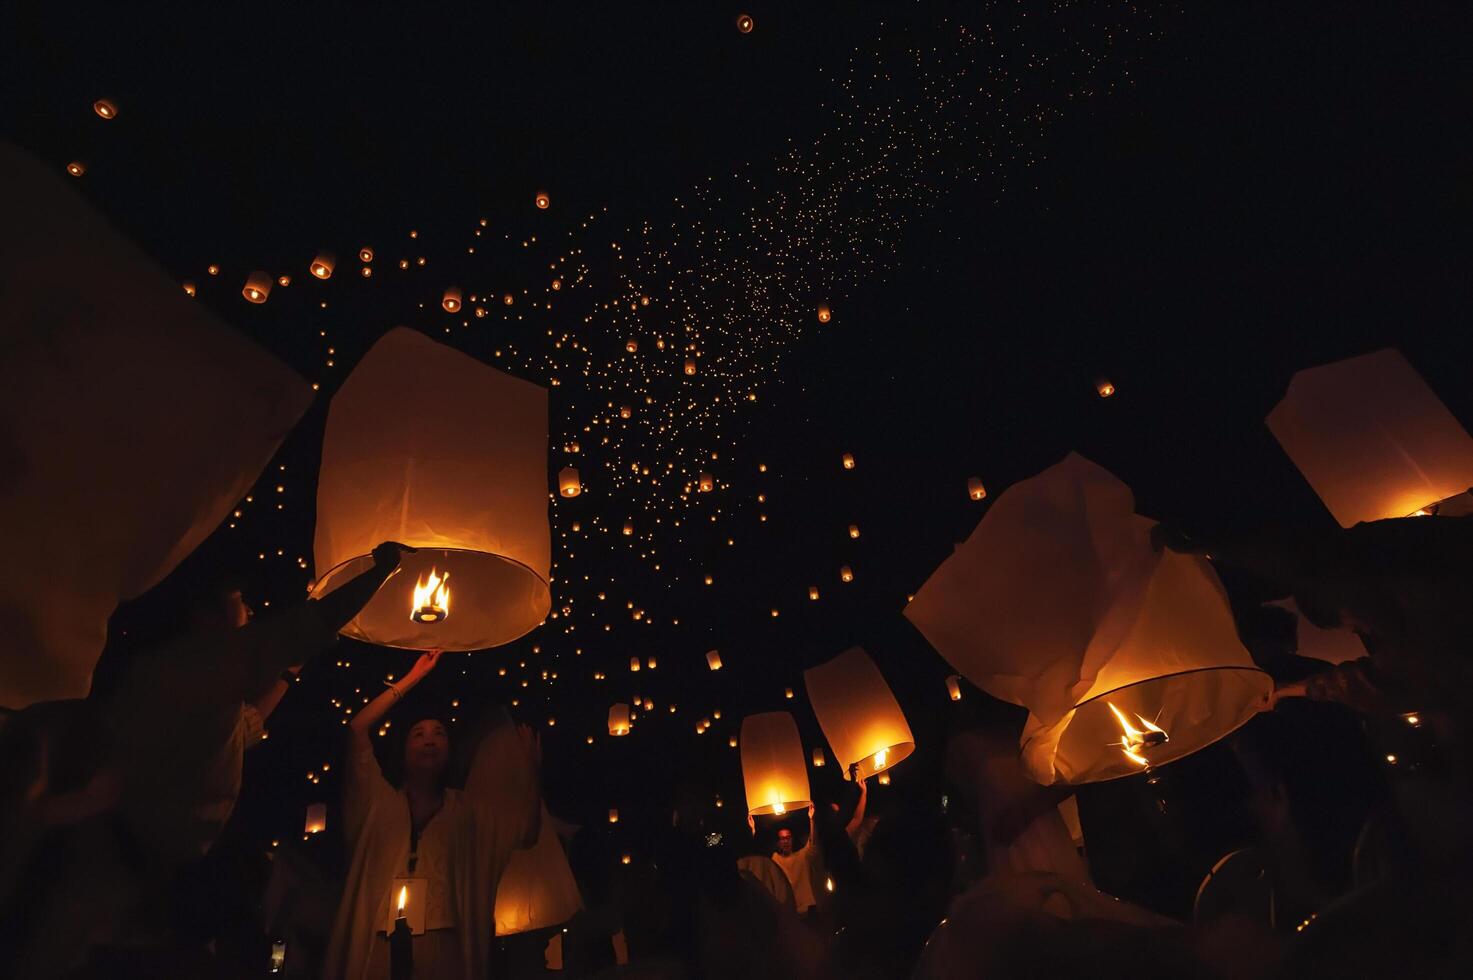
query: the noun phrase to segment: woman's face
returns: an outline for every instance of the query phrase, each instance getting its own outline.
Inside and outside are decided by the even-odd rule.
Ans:
[[[443,724],[434,718],[416,722],[410,729],[406,744],[405,766],[407,770],[440,774],[446,768],[449,758],[449,736]]]

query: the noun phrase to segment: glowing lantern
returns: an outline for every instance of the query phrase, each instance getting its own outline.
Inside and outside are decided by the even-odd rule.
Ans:
[[[1421,510],[1435,512],[1439,503],[1473,488],[1473,439],[1398,350],[1384,350],[1295,373],[1282,400],[1265,419],[1269,429],[1338,522],[1347,529],[1359,522],[1412,515]]]
[[[304,827],[304,834],[315,834],[325,831],[327,824],[327,803],[314,803],[307,806]]]
[[[741,761],[748,812],[752,815],[781,814],[809,806],[811,798],[803,751],[797,727],[791,715],[786,712],[769,712],[748,716],[743,720],[740,731]]]
[[[619,812],[617,808],[610,808],[608,811],[608,822],[611,824],[615,824],[619,822]]]
[[[657,657],[651,656],[646,659],[646,665],[649,670],[654,670],[657,666]]]
[[[423,624],[442,622],[449,616],[450,592],[448,586],[449,572],[442,576],[432,567],[427,576],[420,576],[413,590],[410,607],[411,611],[410,616],[412,621]]]
[[[857,525],[851,524],[848,528],[848,534],[851,539],[857,539],[861,535]]]
[[[630,708],[628,704],[620,702],[613,705],[608,711],[608,731],[611,736],[620,736],[627,735],[630,730]]]
[[[550,205],[550,197],[545,191],[540,191],[536,193],[534,200],[535,206],[539,209],[547,209]]]
[[[288,275],[280,275],[277,279],[277,285],[284,287],[288,287],[291,282],[291,277]]]
[[[559,484],[559,491],[562,496],[568,498],[575,497],[581,494],[582,490],[579,474],[576,468],[569,466],[560,470],[558,478]]]
[[[1074,454],[1037,476],[1009,488],[996,499],[971,536],[931,576],[904,612],[947,661],[986,692],[1030,709],[1022,744],[1025,769],[1034,781],[1079,783],[1110,779],[1142,770],[1123,748],[1157,766],[1192,753],[1232,732],[1264,706],[1272,683],[1241,647],[1221,584],[1204,559],[1151,548],[1151,521],[1135,514],[1131,490],[1090,461]],[[1121,715],[1138,734],[1122,729]]]
[[[829,323],[831,319],[831,310],[825,305],[820,305],[817,310],[817,318],[820,323]]]
[[[94,112],[101,118],[105,120],[111,120],[117,117],[117,109],[114,103],[110,100],[105,98],[97,99],[93,104]]]
[[[65,168],[68,174],[75,177],[79,177],[85,174],[86,170],[85,165],[78,161],[72,161],[67,164]]]
[[[366,264],[372,262],[374,258],[374,253],[371,247],[362,247],[358,254],[360,261]]]
[[[212,276],[218,275],[220,271],[220,266],[216,264],[210,264],[207,268],[207,273]]]
[[[361,277],[366,279],[372,277],[373,273],[372,267],[364,265],[360,269],[360,273]]]
[[[805,671],[804,678],[810,702],[836,759],[846,771],[857,763],[860,778],[878,773],[904,759],[914,751],[914,738],[897,701],[871,658],[860,647],[853,647],[827,663]]]
[[[632,520],[626,520],[623,525],[622,530],[622,534],[625,536],[633,536],[634,530]]]
[[[626,342],[625,348],[628,353],[635,353],[638,349],[638,344],[635,339],[631,339]]]
[[[961,698],[961,690],[958,675],[951,675],[946,678],[945,682],[949,697],[953,701],[959,701]]]
[[[622,405],[619,410],[619,415],[621,419],[629,419],[632,415],[632,410],[630,406],[626,405]]]
[[[1114,395],[1116,390],[1114,385],[1108,379],[1099,379],[1096,383],[1095,388],[1097,393],[1100,398],[1108,398]]]
[[[532,847],[515,849],[496,886],[494,904],[495,935],[501,937],[557,926],[570,920],[582,907],[581,897],[551,815],[543,803],[538,836]]]
[[[318,576],[312,594],[326,595],[371,563],[370,552],[379,542],[393,540],[418,548],[342,633],[372,644],[412,649],[481,650],[510,642],[541,623],[549,611],[550,532],[547,521],[546,448],[547,403],[545,390],[486,366],[415,331],[401,328],[389,332],[367,353],[332,401],[323,445],[315,545]],[[456,615],[442,621],[422,624],[405,616],[416,583],[431,569],[455,579]]]
[[[189,296],[194,298],[197,294],[197,289],[196,284],[190,281],[185,281],[182,284],[183,291]]]
[[[330,278],[335,268],[335,255],[330,252],[319,252],[309,267],[310,274],[321,280],[326,280]]]
[[[242,294],[249,302],[260,304],[265,302],[272,288],[272,279],[269,274],[257,270],[249,276],[242,290]]]
[[[637,672],[641,670],[641,660],[637,657],[631,657],[629,668],[631,672]]]
[[[851,470],[855,468],[855,461],[853,455],[850,453],[846,452],[842,454],[841,460],[843,468],[847,470]]]
[[[746,14],[740,14],[736,20],[736,25],[740,33],[747,34],[753,30],[754,26],[754,21],[752,17]]]
[[[454,313],[459,311],[462,305],[461,290],[457,287],[448,287],[444,292],[442,299],[442,307],[447,312]]]
[[[820,747],[816,747],[812,750],[811,757],[812,765],[816,768],[826,766],[826,760],[824,750]]]
[[[696,362],[694,358],[686,358],[684,364],[684,373],[688,376],[693,376],[696,372]]]
[[[714,486],[714,479],[710,473],[701,472],[699,476],[698,488],[700,492],[709,492],[713,490]]]
[[[840,577],[842,582],[848,583],[853,581],[854,576],[851,567],[847,565],[842,565],[840,569]]]
[[[723,666],[721,657],[718,651],[713,649],[707,652],[706,657],[709,670],[713,671],[720,670]]]
[[[811,601],[817,601],[820,597],[820,593],[818,587],[815,585],[811,585],[808,590],[808,595]]]
[[[877,778],[878,785],[886,786],[890,785],[891,781],[890,773],[887,770],[879,774]]]
[[[983,500],[986,496],[986,491],[982,480],[975,476],[968,479],[967,488],[969,498],[975,501]]]

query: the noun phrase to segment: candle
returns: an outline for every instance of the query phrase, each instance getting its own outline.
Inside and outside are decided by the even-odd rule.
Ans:
[[[408,889],[406,884],[400,888],[397,905],[397,914],[390,940],[391,963],[390,967],[391,980],[410,980],[413,973],[413,960],[412,933],[406,915],[406,908],[408,897]]]

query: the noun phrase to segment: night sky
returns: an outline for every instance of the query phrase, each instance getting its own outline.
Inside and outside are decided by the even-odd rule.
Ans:
[[[992,496],[1077,449],[1132,485],[1140,512],[1193,526],[1285,522],[1328,526],[1331,519],[1261,423],[1295,370],[1394,344],[1467,426],[1473,419],[1468,329],[1470,190],[1468,14],[1456,3],[1364,10],[1341,4],[895,4],[829,1],[747,6],[756,30],[736,31],[737,7],[702,4],[220,5],[144,15],[123,5],[21,3],[0,58],[6,135],[57,167],[84,160],[79,189],[205,303],[323,388],[238,520],[206,545],[207,554],[247,559],[257,602],[297,600],[310,576],[315,471],[328,395],[379,334],[403,323],[551,389],[550,477],[579,437],[586,494],[553,506],[555,606],[575,609],[505,649],[448,658],[413,698],[429,709],[496,700],[543,729],[552,809],[586,821],[617,805],[628,826],[683,780],[741,806],[738,753],[726,744],[746,712],[789,708],[816,745],[800,672],[859,642],[878,660],[907,711],[921,748],[884,793],[929,783],[952,711],[941,680],[950,670],[900,615],[906,599],[986,510],[966,497],[966,478],[981,476]],[[258,837],[290,837],[307,802],[333,798],[332,777],[302,778],[335,758],[340,709],[409,666],[411,655],[343,643],[305,669],[253,762],[243,822]],[[637,422],[608,448],[580,429],[610,401],[648,396],[685,419],[668,438]],[[627,739],[606,737],[606,708],[638,692],[659,706]],[[485,318],[445,315],[438,298],[448,284],[490,297]],[[251,269],[293,276],[260,307],[239,296]],[[666,485],[614,474],[632,461],[678,468]],[[314,282],[306,265],[324,247],[339,255],[333,280]],[[699,468],[717,475],[715,495],[679,493]],[[689,389],[678,367],[686,344],[702,359]],[[103,95],[118,103],[118,119],[98,120],[90,104]],[[655,298],[648,319],[619,305],[642,294]],[[657,672],[628,673],[634,655],[660,657]],[[355,252],[373,247],[373,279],[361,279]],[[641,536],[626,542],[617,525],[638,513]],[[703,654],[715,646],[728,669],[708,673]],[[719,708],[723,717],[699,737],[693,725]],[[1101,376],[1119,393],[1096,397]]]

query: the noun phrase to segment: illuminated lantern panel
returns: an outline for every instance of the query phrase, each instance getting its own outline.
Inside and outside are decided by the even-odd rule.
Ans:
[[[319,252],[308,269],[315,278],[326,280],[330,278],[335,268],[335,255],[330,252]]]
[[[820,597],[820,593],[818,588],[815,584],[809,587],[808,592],[809,599],[816,602]]]
[[[182,283],[182,287],[185,293],[191,297],[195,297],[197,294],[197,288],[196,284],[190,281],[186,281]]]
[[[687,358],[684,363],[684,373],[688,376],[696,375],[696,362],[694,358]]]
[[[623,525],[622,530],[622,534],[625,536],[632,536],[634,532],[632,520],[626,520]]]
[[[786,712],[769,712],[749,716],[742,721],[739,738],[744,785],[748,811],[750,815],[781,814],[807,807],[811,801],[805,757],[797,727],[791,715]]]
[[[568,498],[575,497],[581,494],[582,490],[578,469],[570,466],[560,470],[558,478],[559,484],[559,491],[562,496]]]
[[[915,749],[914,738],[897,701],[872,659],[860,647],[854,647],[826,663],[805,671],[804,677],[810,702],[832,752],[846,772],[856,763],[858,775],[863,778],[881,772],[910,755]]]
[[[311,594],[322,597],[372,564],[371,550],[382,541],[399,541],[419,550],[403,556],[401,571],[386,581],[370,603],[341,632],[376,645],[413,649],[482,650],[512,641],[543,622],[550,610],[550,538],[546,465],[547,397],[545,389],[507,375],[407,328],[391,330],[371,348],[331,401],[318,484],[315,550],[317,579]],[[450,579],[455,601],[454,613],[431,623],[412,620],[415,584],[433,570]]]
[[[277,277],[277,283],[279,286],[286,287],[290,286],[291,282],[291,277],[287,275],[282,275]]]
[[[641,670],[641,660],[637,657],[631,657],[630,660],[629,668],[631,672],[637,672]]]
[[[454,313],[459,311],[462,306],[461,291],[458,287],[449,287],[444,292],[442,299],[442,307],[447,312]]]
[[[631,407],[627,405],[622,405],[619,410],[620,419],[629,419],[632,415],[632,411]]]
[[[706,659],[709,670],[713,671],[720,670],[723,665],[721,657],[718,651],[713,649],[707,652]]]
[[[1450,514],[1467,509],[1465,493],[1473,483],[1473,440],[1399,350],[1385,349],[1294,374],[1283,399],[1266,417],[1268,428],[1340,525],[1349,529],[1359,522],[1416,515],[1420,512]]]
[[[949,697],[953,701],[957,701],[961,700],[961,689],[958,675],[951,675],[947,677],[945,682]]]
[[[503,301],[504,305],[509,306],[513,305],[514,301],[513,295],[509,293],[503,295]]]
[[[817,310],[817,318],[821,324],[830,322],[832,314],[830,308],[825,305],[820,305]]]
[[[625,348],[628,353],[635,353],[638,349],[638,341],[631,339],[626,342]]]
[[[975,501],[980,501],[986,497],[986,491],[982,480],[975,476],[968,479],[967,490],[969,498]]]
[[[619,822],[619,813],[617,808],[610,808],[608,811],[608,821],[611,825]]]
[[[94,112],[101,118],[105,120],[111,120],[117,117],[117,107],[110,99],[103,98],[96,100],[93,104]]]
[[[858,539],[860,536],[860,531],[857,525],[850,524],[848,528],[848,534],[851,539]]]
[[[611,736],[623,736],[629,733],[631,724],[630,709],[629,704],[620,702],[615,704],[609,709],[608,718],[608,731]]]
[[[851,470],[855,468],[855,461],[852,453],[844,452],[841,457],[842,467],[847,470]]]
[[[327,803],[314,803],[307,806],[304,827],[304,834],[315,834],[325,831],[327,826]]]
[[[264,303],[268,297],[272,287],[272,279],[269,274],[257,270],[249,276],[242,290],[243,297],[252,303],[259,304]]]
[[[500,937],[553,927],[566,922],[576,914],[582,905],[581,896],[556,831],[556,827],[544,803],[542,807],[539,834],[532,847],[515,849],[496,887],[494,906],[495,934]]]

